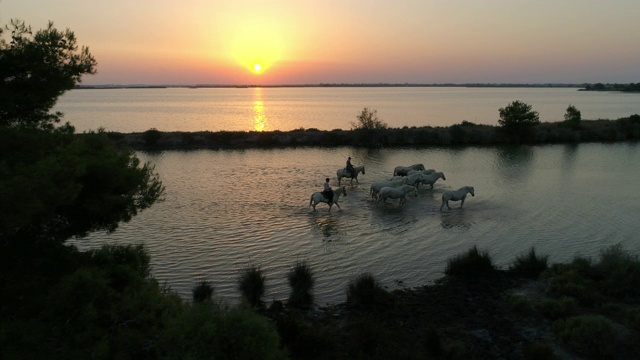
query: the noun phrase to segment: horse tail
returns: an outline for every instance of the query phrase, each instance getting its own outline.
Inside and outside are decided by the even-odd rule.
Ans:
[[[309,207],[312,206],[313,200],[313,195],[311,195],[309,205]]]

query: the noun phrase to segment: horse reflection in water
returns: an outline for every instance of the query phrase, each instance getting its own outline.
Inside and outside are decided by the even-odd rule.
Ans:
[[[312,206],[314,211],[316,211],[316,205],[321,202],[325,203],[329,203],[329,200],[320,192],[316,192],[311,195],[309,206]],[[341,195],[347,196],[346,187],[342,186],[337,190],[333,190],[333,200],[331,204],[329,204],[329,213],[334,204],[341,210],[340,206],[338,203]]]
[[[474,188],[471,186],[466,186],[454,191],[447,191],[442,194],[442,203],[440,209],[441,211],[445,204],[449,210],[450,208],[448,201],[461,201],[460,209],[462,208],[465,201],[466,197],[469,193],[474,197]]]

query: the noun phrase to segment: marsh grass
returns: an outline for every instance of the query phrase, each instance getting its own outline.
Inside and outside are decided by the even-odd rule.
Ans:
[[[347,297],[347,304],[354,307],[359,307],[367,309],[381,309],[387,307],[391,304],[391,298],[389,293],[385,291],[383,287],[379,283],[371,273],[363,273],[355,278],[348,284],[346,293]]]
[[[614,356],[616,347],[620,344],[621,336],[615,328],[612,321],[601,315],[597,315],[587,314],[556,321],[553,326],[554,330],[558,337],[564,344],[577,353],[588,356],[594,359],[609,359]]]
[[[259,267],[254,266],[252,267],[243,269],[240,271],[239,282],[239,290],[243,300],[252,307],[256,308],[260,308],[263,306],[262,297],[264,295],[266,286],[266,276]]]
[[[312,305],[314,300],[312,292],[315,282],[315,278],[311,269],[303,260],[302,262],[295,263],[295,265],[287,275],[288,282],[291,288],[291,293],[289,297],[288,304],[295,307],[304,307]]]
[[[192,298],[194,303],[200,303],[206,301],[211,300],[213,295],[214,289],[210,282],[203,280],[197,286],[192,289]]]
[[[495,271],[496,269],[488,252],[480,252],[475,245],[466,253],[451,258],[447,261],[447,265],[445,269],[445,275],[463,278],[475,278]]]
[[[509,267],[509,271],[510,271],[523,277],[533,279],[537,279],[548,267],[548,255],[541,256],[537,255],[533,247],[528,251],[530,252],[518,256]]]

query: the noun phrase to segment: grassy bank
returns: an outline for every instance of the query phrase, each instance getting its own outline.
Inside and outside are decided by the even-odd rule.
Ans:
[[[345,284],[346,302],[319,308],[313,305],[314,270],[303,263],[294,264],[288,277],[292,292],[290,298],[266,303],[259,299],[264,292],[266,274],[257,268],[245,269],[238,276],[239,290],[245,302],[231,306],[215,296],[215,288],[209,283],[194,284],[194,302],[185,301],[149,276],[149,257],[141,246],[109,247],[81,253],[70,247],[40,244],[18,248],[3,248],[0,254],[0,289],[4,299],[0,307],[0,357],[4,359],[44,358],[53,359],[140,359],[216,358],[223,359],[620,359],[635,359],[640,351],[640,258],[616,246],[604,249],[596,259],[578,257],[568,264],[548,264],[546,256],[531,251],[516,257],[507,269],[496,269],[488,252],[475,248],[449,259],[442,279],[433,285],[389,292],[376,281],[375,274],[354,274],[353,280]]]
[[[583,120],[578,124],[568,124],[567,122],[543,123],[534,126],[526,137],[516,137],[506,133],[500,126],[480,125],[466,122],[448,127],[410,127],[369,130],[364,129],[352,130],[337,130],[326,131],[315,129],[300,129],[288,131],[257,132],[253,131],[187,132],[163,132],[153,129],[138,133],[125,133],[109,132],[109,137],[117,143],[135,150],[204,149],[235,149],[293,147],[311,146],[315,147],[352,146],[366,147],[443,146],[487,145],[522,143],[538,144],[557,143],[605,142],[640,140],[640,115],[633,115],[615,120]]]

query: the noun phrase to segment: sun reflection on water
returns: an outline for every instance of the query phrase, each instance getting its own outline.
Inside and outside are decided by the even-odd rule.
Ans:
[[[260,88],[256,88],[254,93],[253,112],[253,130],[260,132],[264,131],[268,129],[268,121],[266,116],[264,104],[262,100],[262,93]]]

